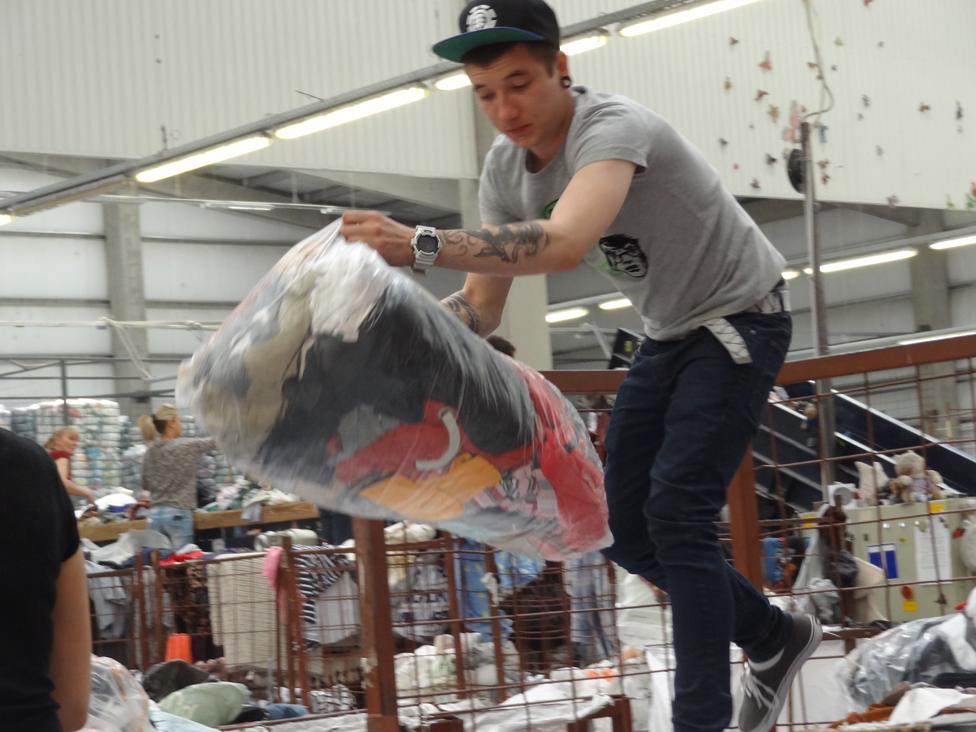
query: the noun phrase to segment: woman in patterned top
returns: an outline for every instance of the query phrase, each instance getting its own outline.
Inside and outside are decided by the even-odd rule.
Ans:
[[[193,542],[194,526],[194,512],[197,506],[196,481],[197,468],[202,454],[216,447],[213,438],[182,438],[182,425],[180,416],[175,406],[167,404],[158,408],[153,414],[142,416],[138,422],[144,438],[150,444],[143,459],[143,489],[148,492],[152,503],[149,513],[150,527],[168,536],[175,551]]]

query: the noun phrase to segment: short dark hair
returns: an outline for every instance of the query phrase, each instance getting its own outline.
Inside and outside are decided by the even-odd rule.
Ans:
[[[514,358],[516,351],[515,346],[510,341],[500,336],[494,335],[490,335],[485,339],[494,349],[510,357]]]
[[[534,57],[546,66],[547,71],[551,75],[555,69],[556,56],[559,50],[546,42],[536,42],[518,41],[516,42],[506,42],[486,45],[475,48],[464,55],[461,60],[463,64],[473,64],[479,66],[487,66],[518,45],[526,45]]]

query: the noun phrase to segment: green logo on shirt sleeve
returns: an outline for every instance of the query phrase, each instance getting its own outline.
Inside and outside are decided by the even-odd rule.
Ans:
[[[551,218],[552,212],[559,200],[558,198],[549,203],[542,209],[540,213],[539,218],[547,220]]]

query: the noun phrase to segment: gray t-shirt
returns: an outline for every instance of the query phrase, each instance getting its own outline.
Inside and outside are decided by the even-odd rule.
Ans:
[[[647,335],[658,340],[679,339],[706,322],[745,310],[763,298],[779,282],[785,261],[724,186],[718,173],[697,149],[660,116],[624,96],[595,92],[578,85],[573,90],[575,107],[572,123],[561,151],[544,169],[533,173],[526,168],[526,151],[500,135],[487,154],[479,191],[482,223],[495,224],[547,218],[576,171],[593,162],[610,159],[631,161],[638,167],[621,211],[599,242],[586,255],[587,263],[606,274],[641,314]]]

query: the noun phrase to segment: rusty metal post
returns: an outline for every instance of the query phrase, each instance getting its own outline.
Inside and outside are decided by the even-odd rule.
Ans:
[[[761,565],[761,550],[752,453],[749,448],[728,489],[728,498],[733,556],[734,563],[738,571],[743,575],[755,586],[761,589],[763,585]]]
[[[133,627],[138,636],[139,668],[144,671],[150,666],[149,659],[149,652],[148,629],[146,625],[147,612],[143,579],[143,564],[141,552],[137,552],[134,558],[133,575],[133,593],[136,600],[133,607],[134,619]]]
[[[283,557],[283,593],[276,593],[276,603],[280,597],[284,596],[286,625],[285,631],[286,653],[290,682],[292,686],[290,697],[294,700],[295,674],[297,669],[297,683],[302,693],[302,703],[310,710],[309,678],[304,640],[302,615],[299,610],[304,602],[298,591],[296,563],[295,564],[291,537],[285,535],[282,539]]]
[[[495,595],[489,591],[488,596],[488,605],[491,618],[491,628],[496,669],[496,682],[499,687],[495,695],[495,702],[499,703],[508,697],[504,665],[505,661],[502,646],[503,642],[500,612]],[[496,578],[496,581],[500,582],[497,564],[495,557],[495,550],[486,544],[485,565],[486,572]]]
[[[444,566],[448,590],[448,609],[450,617],[450,630],[455,648],[455,675],[458,686],[458,698],[467,698],[466,680],[463,643],[461,628],[462,622],[460,605],[458,601],[458,581],[454,561],[458,554],[455,537],[446,533],[443,540],[446,549]]]
[[[166,639],[164,631],[164,603],[163,599],[164,589],[162,573],[159,561],[159,550],[153,550],[151,554],[151,564],[154,577],[153,588],[153,597],[155,621],[156,656],[153,660],[157,662],[165,660],[166,656]]]
[[[366,698],[367,726],[369,732],[397,732],[399,728],[395,677],[394,642],[390,612],[391,608],[385,540],[382,521],[355,518],[353,522],[359,583],[363,657],[361,661]]]

